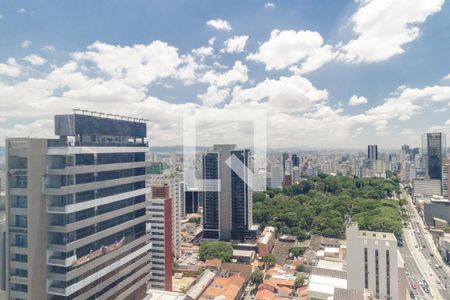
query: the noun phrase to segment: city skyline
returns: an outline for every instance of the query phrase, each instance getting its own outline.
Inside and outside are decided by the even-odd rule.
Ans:
[[[398,148],[403,144],[420,146],[420,134],[431,131],[449,133],[450,123],[446,113],[450,102],[450,63],[446,57],[449,45],[450,5],[442,0],[405,2],[391,1],[383,8],[380,1],[330,1],[319,5],[309,1],[258,1],[254,0],[238,6],[229,1],[217,1],[213,7],[200,0],[189,5],[180,0],[169,4],[138,2],[132,7],[117,2],[104,11],[105,3],[100,1],[89,7],[95,18],[86,13],[86,6],[82,3],[66,5],[62,11],[56,2],[17,3],[7,2],[0,4],[0,33],[5,39],[0,48],[0,146],[4,146],[4,137],[27,136],[52,136],[53,115],[71,112],[72,108],[88,109],[149,119],[149,141],[152,146],[181,145],[182,127],[180,121],[183,113],[190,110],[208,108],[214,114],[220,114],[224,108],[266,109],[268,114],[268,146],[272,148],[299,148],[303,147],[334,148],[362,148],[374,143],[381,148]],[[226,131],[220,123],[198,131],[209,143],[236,143],[244,147],[250,130],[245,124],[230,124]],[[379,46],[375,52],[371,47],[375,40]],[[189,18],[180,17],[182,12],[188,14]],[[403,18],[390,18],[401,13]]]

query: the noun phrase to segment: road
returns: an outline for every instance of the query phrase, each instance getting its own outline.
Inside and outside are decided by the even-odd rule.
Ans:
[[[402,247],[406,257],[404,257],[406,266],[410,274],[408,281],[411,287],[413,280],[418,288],[412,291],[416,294],[418,299],[432,299],[430,295],[425,295],[423,288],[418,284],[418,280],[423,277],[425,278],[430,287],[431,293],[436,298],[440,296],[444,299],[450,299],[450,278],[448,268],[443,261],[435,245],[432,240],[431,235],[425,228],[425,224],[419,215],[409,194],[403,193],[403,197],[407,198],[407,211],[410,217],[410,224],[404,231],[404,236],[407,247]]]

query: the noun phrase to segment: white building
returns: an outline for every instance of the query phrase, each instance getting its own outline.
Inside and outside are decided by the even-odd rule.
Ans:
[[[173,241],[172,246],[173,252],[176,257],[181,257],[181,226],[182,208],[182,204],[184,200],[184,195],[183,174],[178,172],[174,172],[168,169],[165,169],[162,174],[152,174],[149,184],[152,186],[157,186],[168,185],[169,187],[170,198],[172,199],[172,237]]]
[[[413,181],[413,195],[415,200],[418,197],[424,197],[441,196],[441,181],[436,179],[416,179],[414,180]]]
[[[406,279],[403,259],[397,249],[397,241],[393,233],[378,232],[359,230],[357,223],[349,223],[346,230],[347,248],[347,275],[348,289],[367,289],[372,291],[375,298],[380,299],[402,300],[406,299]]]
[[[271,188],[281,188],[282,186],[283,176],[282,169],[279,165],[275,165],[271,167]]]
[[[171,200],[169,197],[169,186],[162,186],[160,187],[152,187],[152,196],[150,200],[150,206],[147,207],[147,213],[149,216],[147,223],[147,233],[151,233],[151,238],[152,248],[149,252],[149,260],[151,264],[149,284],[151,288],[170,291],[172,288],[172,231],[170,227],[172,223],[170,219],[172,214],[171,209]]]

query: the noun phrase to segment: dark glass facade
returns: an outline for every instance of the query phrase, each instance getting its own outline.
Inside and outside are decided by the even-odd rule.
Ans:
[[[204,226],[203,237],[209,239],[219,239],[219,201],[220,193],[218,190],[218,185],[211,185],[206,183],[203,194],[204,203],[203,214],[203,224]],[[219,180],[219,153],[207,153],[203,158],[203,179],[206,180],[210,179]]]

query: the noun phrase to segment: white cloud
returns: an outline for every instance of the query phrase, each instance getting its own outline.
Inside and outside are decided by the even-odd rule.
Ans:
[[[367,98],[363,96],[358,97],[357,95],[353,95],[348,102],[348,105],[352,106],[356,106],[367,103]]]
[[[29,40],[25,40],[21,43],[21,47],[23,48],[27,48],[33,43]]]
[[[23,58],[23,60],[28,62],[34,65],[42,65],[46,63],[47,61],[46,59],[42,58],[42,57],[35,54],[31,54]]]
[[[54,47],[50,45],[45,45],[40,49],[42,50],[49,53],[53,53],[55,51],[55,47]]]
[[[208,40],[208,45],[213,46],[215,42],[216,38],[217,37],[213,37]]]
[[[5,75],[11,77],[16,77],[20,75],[21,73],[21,69],[19,65],[16,62],[14,58],[8,58],[7,62],[5,63],[0,63],[0,76]]]
[[[429,16],[441,10],[444,0],[363,0],[365,1],[356,0],[359,6],[356,12],[351,19],[351,24],[357,37],[351,40],[346,44],[341,46],[342,54],[340,58],[345,61],[350,62],[375,62],[385,60],[397,54],[403,53],[405,45],[417,39],[420,34],[419,24],[423,23]]]
[[[224,47],[221,51],[223,54],[223,52],[234,53],[239,53],[244,51],[247,41],[249,37],[245,35],[241,35],[243,36],[233,36],[235,37],[229,39],[224,42]]]
[[[274,8],[275,6],[275,4],[271,2],[267,2],[264,6],[266,8]]]
[[[281,77],[277,80],[271,79],[267,79],[261,82],[254,87],[246,89],[239,87],[235,87],[232,94],[232,101],[230,104],[231,107],[261,107],[261,103],[265,107],[281,112],[295,113],[305,111],[312,107],[314,104],[318,104],[323,101],[328,99],[328,92],[325,90],[319,90],[315,88],[309,80],[298,75],[294,75],[290,77]]]
[[[211,106],[211,107],[221,103],[225,101],[229,94],[229,89],[227,88],[222,88],[222,89],[215,86],[209,86],[207,89],[206,93],[198,95],[198,97],[202,102],[203,104],[207,106]]]
[[[248,70],[247,66],[240,61],[236,61],[232,69],[223,73],[217,73],[214,71],[210,71],[206,72],[200,80],[202,82],[208,83],[218,87],[227,86],[233,83],[241,82],[242,83],[248,81]]]
[[[333,59],[336,55],[330,45],[324,45],[322,37],[318,32],[308,31],[300,31],[288,30],[284,31],[274,30],[271,33],[270,39],[261,45],[258,52],[248,55],[247,59],[266,64],[266,70],[280,70],[301,62],[299,67],[295,66],[290,70],[297,74],[301,74],[312,71],[320,67],[327,62]]]
[[[78,61],[89,61],[94,62],[97,68],[102,72],[110,76],[114,79],[120,79],[132,86],[144,86],[160,78],[179,75],[177,67],[183,63],[183,61],[178,54],[178,49],[163,42],[159,41],[155,41],[147,45],[138,44],[131,47],[127,46],[116,46],[103,43],[97,42],[89,46],[87,51],[75,53],[74,58]]]
[[[405,88],[397,95],[387,98],[383,104],[369,109],[362,114],[356,115],[352,117],[352,122],[359,123],[374,124],[377,133],[384,134],[386,132],[389,121],[393,120],[404,121],[410,120],[414,116],[424,110],[425,106],[432,102],[447,102],[450,106],[450,86],[432,86],[420,89],[416,88]]]
[[[203,47],[205,46],[198,48],[192,50],[192,53],[197,56],[201,57],[202,59],[208,56],[209,56],[213,55],[214,49],[211,47]]]
[[[26,9],[22,8],[20,8],[17,12],[20,14],[22,14],[26,12]]]
[[[448,75],[442,78],[442,80],[450,80],[450,72]]]
[[[213,19],[206,22],[207,25],[217,30],[228,31],[232,30],[232,28],[230,24],[227,20],[219,19]]]
[[[401,130],[400,133],[402,135],[409,135],[411,136],[416,135],[418,134],[414,131],[416,130],[405,128]]]

